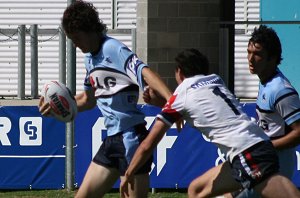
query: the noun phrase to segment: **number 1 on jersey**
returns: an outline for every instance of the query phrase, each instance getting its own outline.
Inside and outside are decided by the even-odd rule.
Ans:
[[[215,87],[213,91],[214,94],[221,97],[228,105],[236,115],[240,115],[240,112],[238,110],[232,102],[219,88],[220,87]]]

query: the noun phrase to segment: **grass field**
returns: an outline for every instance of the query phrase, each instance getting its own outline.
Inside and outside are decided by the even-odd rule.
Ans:
[[[59,190],[32,190],[24,191],[26,190],[22,191],[0,191],[0,198],[73,198],[75,194],[75,191]],[[149,198],[185,198],[188,196],[187,195],[184,189],[179,192],[177,192],[169,190],[163,190],[153,193],[149,193]],[[119,198],[119,193],[115,190],[113,190],[113,191],[107,194],[104,198]]]

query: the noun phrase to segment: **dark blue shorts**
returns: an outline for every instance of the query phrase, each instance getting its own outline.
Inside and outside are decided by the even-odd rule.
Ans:
[[[146,138],[149,133],[144,124],[139,124],[122,132],[115,135],[106,137],[95,156],[94,155],[93,161],[97,164],[110,168],[114,168],[119,170],[121,176],[124,175],[133,156],[136,150],[142,141]],[[151,170],[151,166],[153,159],[152,155],[151,157],[135,174],[140,174],[149,173]]]
[[[270,141],[264,141],[258,143],[251,147],[247,149],[240,154],[235,157],[234,158],[231,164],[232,174],[235,180],[242,184],[243,188],[252,188],[269,177],[279,172],[279,164],[278,157],[274,148]]]

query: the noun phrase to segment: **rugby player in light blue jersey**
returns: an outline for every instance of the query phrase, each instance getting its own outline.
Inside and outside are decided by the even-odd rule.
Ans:
[[[250,73],[258,76],[260,81],[259,86],[259,90],[256,103],[256,110],[258,117],[258,124],[271,139],[279,157],[280,167],[280,173],[285,176],[291,179],[293,175],[296,164],[296,157],[295,148],[300,142],[300,102],[298,93],[285,76],[281,72],[278,67],[282,59],[281,54],[282,52],[280,40],[275,31],[271,28],[261,24],[260,28],[255,28],[249,41],[248,46],[248,60]],[[256,198],[260,196],[252,190],[245,189],[241,192],[232,193],[232,197],[245,198]]]
[[[166,100],[170,98],[171,92],[156,73],[155,73],[132,52],[129,48],[119,41],[106,35],[106,26],[99,18],[96,8],[90,3],[82,1],[76,1],[68,6],[64,12],[62,20],[62,25],[67,37],[73,41],[74,46],[80,48],[82,52],[86,54],[85,58],[86,76],[84,83],[84,92],[80,93],[75,96],[79,112],[93,108],[97,105],[101,111],[105,119],[104,123],[107,129],[107,136],[103,142],[99,150],[93,159],[88,169],[76,196],[82,198],[103,197],[105,193],[109,191],[120,176],[122,178],[127,168],[136,149],[139,145],[147,136],[148,132],[145,127],[145,116],[137,107],[140,87],[143,91],[147,85]],[[130,197],[142,198],[147,197],[149,186],[149,173],[151,169],[152,159],[150,158],[144,166],[139,169],[134,177],[136,182],[134,186],[129,187]],[[46,103],[41,102],[40,111],[43,115],[47,115],[51,107]]]

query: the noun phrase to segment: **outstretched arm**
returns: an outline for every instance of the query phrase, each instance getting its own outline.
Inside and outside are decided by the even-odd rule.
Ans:
[[[149,87],[145,91],[143,95],[143,98],[146,103],[161,107],[165,106],[164,105],[169,99],[172,95],[172,93],[165,83],[162,80],[158,74],[154,72],[150,69],[150,68],[146,67],[142,69],[142,74],[145,81]],[[178,131],[180,132],[183,127],[183,120],[181,119],[176,122],[176,126]]]
[[[127,170],[125,174],[121,179],[120,189],[121,197],[125,197],[126,194],[128,197],[128,183],[131,182],[134,175],[137,170],[149,159],[152,154],[154,149],[158,144],[164,135],[165,133],[170,127],[161,120],[158,117],[157,119],[149,134],[146,139],[142,142],[136,151]],[[135,185],[130,185],[133,186]]]
[[[162,80],[159,75],[150,69],[151,68],[146,67],[144,69],[143,67],[142,74],[144,79],[148,86],[156,92],[161,96],[167,101],[172,95],[172,93],[165,83]]]

